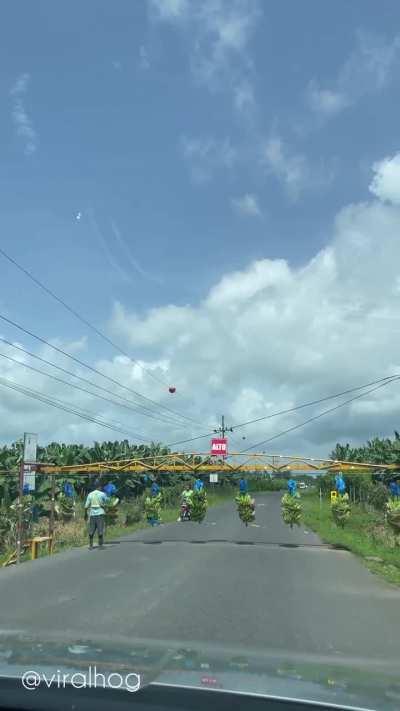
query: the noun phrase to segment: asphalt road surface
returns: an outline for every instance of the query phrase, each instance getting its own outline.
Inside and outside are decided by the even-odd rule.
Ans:
[[[400,591],[374,576],[350,553],[323,545],[317,536],[301,527],[292,531],[280,521],[280,494],[257,495],[256,524],[246,527],[239,521],[233,502],[209,510],[205,522],[201,525],[190,522],[169,524],[131,534],[117,541],[109,541],[106,550],[79,548],[0,571],[0,631],[17,630],[42,633],[51,630],[81,638],[92,635],[138,639],[222,644],[237,648],[268,649],[322,655],[342,655],[378,659],[400,659]]]

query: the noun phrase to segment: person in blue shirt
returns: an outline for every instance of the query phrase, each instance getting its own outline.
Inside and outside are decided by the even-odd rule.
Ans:
[[[204,486],[204,484],[202,480],[198,478],[197,478],[194,485],[194,491],[195,491],[199,492],[203,490]]]
[[[248,491],[248,485],[247,480],[246,480],[243,478],[241,478],[239,482],[239,490],[240,494],[246,494]]]

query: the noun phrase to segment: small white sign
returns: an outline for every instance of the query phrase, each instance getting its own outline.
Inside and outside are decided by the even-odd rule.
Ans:
[[[23,483],[24,491],[29,492],[35,491],[35,468],[29,465],[24,465]]]
[[[209,478],[210,483],[218,483],[218,474],[216,473],[210,473]]]
[[[31,433],[24,433],[24,454],[23,477],[23,483],[24,489],[30,492],[35,491],[35,468],[34,463],[36,462],[37,452],[37,442],[38,438],[37,434]]]

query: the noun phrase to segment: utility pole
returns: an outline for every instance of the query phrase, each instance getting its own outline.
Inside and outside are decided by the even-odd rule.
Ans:
[[[221,426],[218,428],[214,429],[214,432],[218,434],[222,434],[222,437],[225,437],[226,432],[233,432],[233,428],[231,427],[229,428],[225,426],[225,418],[223,414],[221,417]]]

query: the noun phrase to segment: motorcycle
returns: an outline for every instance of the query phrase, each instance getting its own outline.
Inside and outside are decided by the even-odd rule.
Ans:
[[[190,506],[187,502],[183,502],[181,503],[180,512],[180,516],[179,520],[182,521],[190,521],[191,519],[191,511]]]

